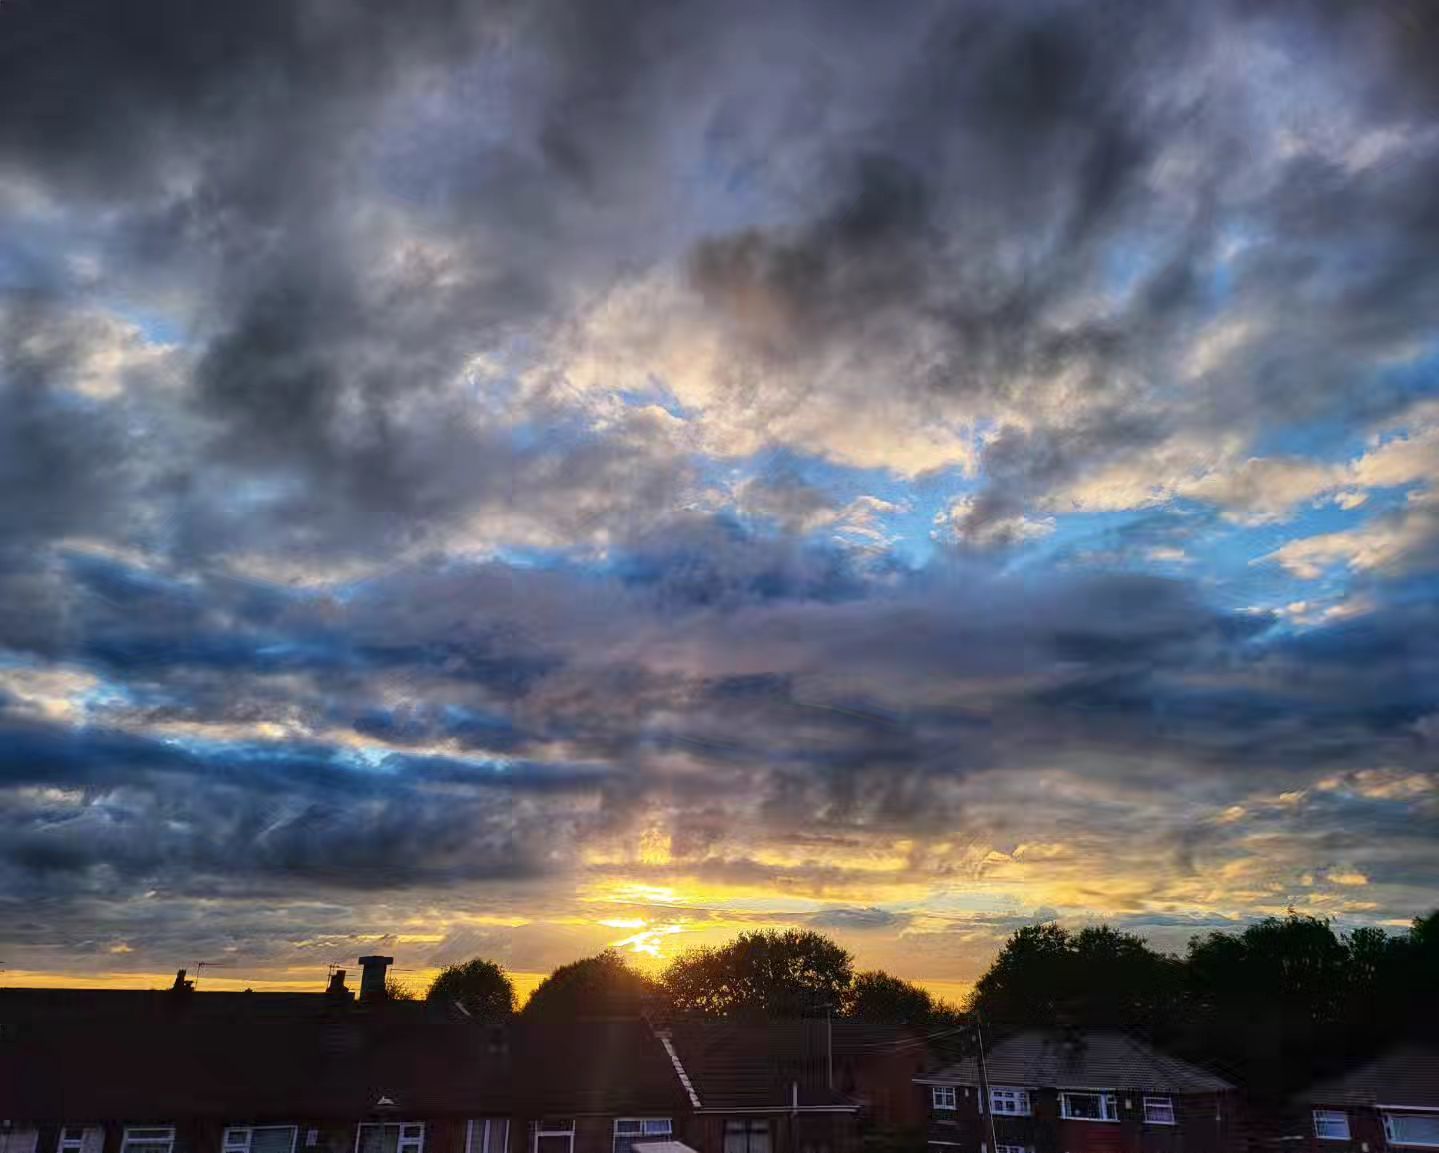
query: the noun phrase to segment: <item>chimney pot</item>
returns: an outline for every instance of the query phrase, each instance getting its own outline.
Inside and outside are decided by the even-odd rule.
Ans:
[[[340,998],[346,998],[350,997],[350,990],[345,986],[346,969],[336,969],[330,976],[326,992],[329,996]]]
[[[394,957],[371,955],[358,958],[362,970],[360,1000],[364,1002],[383,1000],[387,995],[385,989],[386,972],[389,966],[393,964]]]
[[[184,992],[192,990],[194,986],[194,982],[186,979],[187,970],[184,968],[177,969],[175,980],[172,986],[172,990],[178,992]]]

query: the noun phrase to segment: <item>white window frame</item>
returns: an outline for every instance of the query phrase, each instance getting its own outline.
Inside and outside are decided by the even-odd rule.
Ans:
[[[98,1125],[62,1125],[57,1140],[56,1153],[89,1153],[94,1150],[98,1153],[103,1146],[103,1127]],[[67,1134],[72,1131],[78,1131],[81,1135],[77,1138],[68,1137]],[[100,1143],[95,1143],[93,1139],[96,1134],[100,1134]]]
[[[567,1138],[570,1153],[574,1152],[575,1122],[572,1118],[567,1121],[567,1128],[553,1128],[554,1123],[561,1119],[555,1118],[544,1118],[531,1123],[530,1149],[531,1153],[538,1153],[540,1138]],[[552,1125],[548,1128],[544,1127],[547,1121]]]
[[[382,1129],[393,1125],[399,1129],[396,1153],[423,1153],[425,1141],[425,1123],[413,1121],[377,1121],[375,1122],[361,1122],[356,1125],[355,1153],[360,1153],[364,1130],[368,1128],[378,1128]]]
[[[766,1118],[738,1116],[725,1118],[723,1124],[721,1149],[727,1148],[731,1126],[743,1126],[743,1134],[745,1138],[745,1148],[748,1153],[751,1147],[751,1136],[763,1132],[767,1148],[773,1153],[775,1146],[775,1126]]]
[[[989,1092],[989,1105],[991,1113],[997,1116],[1032,1116],[1032,1101],[1030,1092],[1027,1088],[1012,1086],[991,1086]]]
[[[1312,1124],[1315,1137],[1320,1140],[1351,1141],[1351,1131],[1347,1111],[1327,1109],[1314,1109],[1312,1113]],[[1322,1131],[1325,1125],[1342,1126],[1342,1134]]]
[[[250,1153],[253,1133],[257,1130],[289,1130],[291,1135],[290,1146],[290,1153],[295,1153],[298,1140],[298,1125],[268,1124],[262,1125],[230,1126],[225,1129],[222,1139],[222,1153]]]
[[[1163,1096],[1147,1095],[1142,1098],[1142,1110],[1143,1120],[1145,1124],[1172,1126],[1177,1125],[1177,1117],[1172,1096]],[[1167,1113],[1167,1118],[1151,1116],[1151,1107],[1156,1107],[1163,1113]]]
[[[1403,1148],[1439,1148],[1439,1139],[1432,1141],[1418,1141],[1400,1140],[1395,1137],[1393,1122],[1394,1116],[1407,1117],[1420,1117],[1434,1121],[1436,1110],[1431,1109],[1417,1110],[1396,1109],[1392,1111],[1380,1111],[1387,1144]]]
[[[674,1137],[673,1117],[651,1117],[618,1117],[614,1119],[612,1131],[612,1153],[619,1153],[622,1138],[632,1143],[637,1139],[642,1142],[648,1140],[668,1140]],[[623,1125],[638,1125],[639,1129],[622,1133],[619,1127]]]
[[[127,1126],[123,1129],[120,1153],[130,1153],[132,1145],[168,1144],[167,1153],[174,1153],[174,1148],[176,1129],[175,1125],[160,1125],[156,1126]]]
[[[510,1117],[489,1117],[472,1119],[467,1122],[465,1149],[465,1153],[508,1153],[510,1126]],[[477,1127],[483,1127],[483,1145],[477,1150],[474,1145],[474,1137]]]
[[[1062,1119],[1098,1123],[1113,1123],[1119,1121],[1117,1101],[1117,1092],[1113,1090],[1075,1090],[1060,1090],[1060,1114]],[[1101,1116],[1097,1117],[1078,1116],[1070,1111],[1069,1102],[1072,1097],[1093,1097],[1099,1099]]]
[[[947,1111],[957,1111],[957,1086],[933,1085],[931,1089],[931,1104],[933,1109]]]

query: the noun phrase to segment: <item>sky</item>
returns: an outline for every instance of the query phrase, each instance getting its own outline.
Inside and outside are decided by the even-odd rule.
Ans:
[[[321,987],[327,965],[386,950],[406,981],[476,954],[534,976],[612,944],[646,967],[752,928],[815,927],[876,966],[958,997],[1016,926],[1108,922],[1166,947],[1287,910],[1398,929],[1439,903],[1439,41],[1439,12],[1424,0],[750,2],[2,0],[0,31],[0,983],[159,983],[184,964],[207,985]]]

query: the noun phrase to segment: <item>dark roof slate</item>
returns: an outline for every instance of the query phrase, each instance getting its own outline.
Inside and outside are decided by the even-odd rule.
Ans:
[[[713,1020],[671,1022],[667,1032],[704,1109],[738,1110],[788,1107],[797,1095],[801,1107],[858,1107],[858,1103],[843,1091],[852,1068],[905,1048],[922,1044],[911,1030],[901,1027],[849,1021],[832,1022],[836,1088],[829,1088],[828,1051],[830,1036],[824,1019],[757,1023]]]
[[[1439,1108],[1439,1046],[1413,1044],[1395,1048],[1339,1077],[1318,1082],[1297,1096],[1300,1101],[1311,1104],[1356,1107],[1379,1105],[1398,1105]]]
[[[386,1096],[400,1113],[431,1117],[503,1114],[518,1111],[575,1115],[596,1112],[672,1115],[687,1106],[688,1098],[663,1046],[642,1018],[537,1022],[518,1017],[503,1025],[488,1025],[442,1006],[408,1002],[361,1003],[319,995],[80,990],[0,990],[0,1115],[44,1122],[79,1116],[161,1122],[179,1117],[261,1121],[313,1117],[364,1117]]]
[[[986,1053],[987,1074],[990,1085],[1008,1084],[1044,1088],[1102,1088],[1159,1092],[1177,1095],[1226,1091],[1234,1087],[1229,1082],[1192,1064],[1159,1051],[1134,1036],[1117,1030],[1085,1030],[1073,1035],[1046,1030],[1027,1030],[999,1040]],[[977,1086],[980,1080],[977,1057],[970,1056],[927,1075],[923,1080],[949,1081]]]
[[[594,1113],[645,1115],[671,1115],[688,1107],[688,1098],[670,1059],[648,1022],[638,1017],[594,1018],[552,1022],[532,1022],[522,1016],[512,1025],[511,1040],[516,1078],[515,1098],[517,1106],[530,1112],[563,1115]]]
[[[0,1114],[50,1122],[78,1116],[159,1122],[181,1117],[257,1121],[291,1119],[295,1116],[364,1117],[384,1095],[401,1110],[427,1116],[468,1115],[509,1108],[512,1070],[493,1030],[477,1025],[380,1016],[247,1021],[151,1020],[139,1024],[112,1019],[35,1021],[11,1027],[0,1041]]]

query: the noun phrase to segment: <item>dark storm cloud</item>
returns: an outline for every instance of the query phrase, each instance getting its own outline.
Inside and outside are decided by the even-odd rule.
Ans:
[[[153,286],[204,283],[209,295],[186,312],[205,342],[188,399],[192,424],[170,450],[193,458],[194,475],[153,496],[166,529],[162,544],[202,558],[220,549],[251,549],[307,556],[390,550],[425,541],[428,533],[477,508],[505,509],[519,492],[534,503],[525,513],[570,538],[597,512],[568,510],[596,490],[612,493],[608,515],[663,502],[685,483],[681,469],[621,436],[597,440],[578,427],[570,445],[520,445],[451,390],[469,358],[523,327],[543,327],[556,284],[571,292],[573,275],[549,237],[554,211],[533,215],[536,202],[554,200],[544,175],[558,165],[532,159],[524,197],[487,183],[476,190],[463,220],[435,217],[423,197],[386,216],[380,200],[388,162],[388,110],[426,95],[426,83],[463,61],[498,70],[497,38],[518,32],[501,12],[435,2],[400,13],[385,5],[338,3],[307,10],[265,3],[211,18],[184,7],[76,4],[18,4],[7,10],[6,127],[0,130],[0,168],[44,182],[48,193],[109,205],[101,289],[134,272]],[[32,472],[71,477],[76,515],[60,527],[81,530],[96,515],[114,447],[89,455],[79,435],[62,446],[31,436]],[[563,12],[536,13],[518,31],[548,45],[570,35]],[[29,311],[12,319],[32,332],[65,319],[59,308],[47,319]],[[103,433],[126,414],[100,405],[94,419]],[[478,142],[465,162],[483,167],[497,148]],[[540,406],[527,417],[554,426],[567,414]],[[582,83],[558,54],[559,83]],[[12,390],[31,374],[20,364],[6,372]],[[256,493],[236,508],[237,492]]]
[[[1432,770],[1439,683],[1427,545],[1411,549],[1413,585],[1373,576],[1368,615],[1300,635],[1212,583],[1086,568],[1066,543],[1054,564],[1007,568],[1041,511],[1130,506],[1210,461],[1312,421],[1353,429],[1400,409],[1433,382],[1375,372],[1427,341],[1439,304],[1433,19],[1419,5],[963,4],[881,11],[870,4],[233,4],[8,1],[0,13],[0,248],[0,881],[79,948],[96,901],[162,891],[175,913],[129,910],[158,941],[200,932],[190,900],[420,892],[457,883],[573,877],[588,847],[626,854],[650,821],[667,827],[678,865],[717,883],[840,893],[867,872],[838,858],[889,845],[885,879],[961,883],[989,867],[928,852],[938,842],[1021,862],[1036,843],[1140,876],[1116,901],[1158,928],[1192,923],[1139,906],[1246,853],[1245,828],[1305,846],[1321,874],[1366,854],[1377,882],[1418,887],[1434,876]],[[975,451],[947,542],[925,568],[844,527],[847,508],[911,513],[893,478],[962,464],[955,442]],[[586,345],[637,283],[645,320],[679,341],[670,381],[638,352],[640,387],[621,371],[630,348]],[[848,892],[815,925],[877,933],[906,917]],[[1219,525],[1217,513],[1115,528],[1128,552]],[[1140,496],[1077,497],[1109,469],[1127,469]],[[274,938],[278,921],[247,906],[236,934]],[[876,466],[831,486],[811,458]],[[807,468],[757,465],[746,454],[779,444]],[[936,429],[954,438],[917,466],[914,443]],[[1398,532],[1428,505],[1364,522]]]
[[[360,765],[342,749],[321,745],[198,744],[99,729],[77,730],[11,721],[0,737],[0,774],[7,798],[0,812],[6,831],[3,858],[14,881],[44,888],[93,882],[125,889],[139,882],[189,891],[221,879],[234,892],[288,878],[347,888],[405,888],[419,884],[536,875],[548,868],[529,840],[537,821],[578,832],[585,822],[581,806],[551,802],[542,816],[522,794],[583,797],[602,785],[606,772],[581,766],[479,765],[436,758],[393,755],[372,766]]]
[[[882,389],[915,411],[915,420],[1014,421],[985,445],[981,464],[987,484],[964,518],[972,531],[1062,494],[1098,466],[1142,462],[1175,438],[1250,433],[1270,420],[1376,419],[1406,403],[1406,389],[1367,372],[1407,342],[1424,339],[1436,302],[1432,268],[1439,239],[1430,190],[1439,158],[1432,135],[1414,137],[1429,121],[1403,28],[1411,22],[1431,36],[1433,21],[1410,7],[1294,5],[1257,13],[1221,5],[990,5],[958,5],[940,15],[857,130],[822,143],[826,158],[812,217],[705,240],[691,256],[693,284],[761,370],[796,365],[794,404],[844,403],[810,388],[820,366],[846,363],[865,389]],[[1297,82],[1357,97],[1344,127],[1353,156],[1319,149],[1332,126],[1299,109],[1299,130],[1320,143],[1285,154],[1286,85]],[[1243,357],[1211,368],[1203,394],[1174,394],[1187,348],[1204,326],[1227,315],[1252,324]],[[1273,53],[1261,68],[1227,83],[1234,52]],[[1085,304],[1114,294],[1105,308]]]

